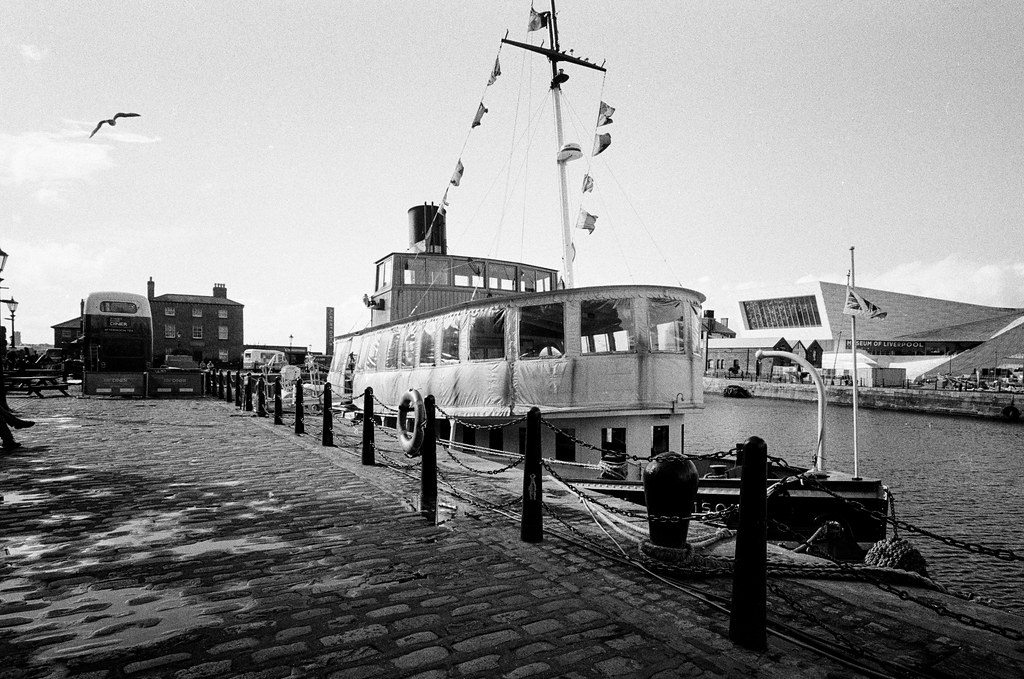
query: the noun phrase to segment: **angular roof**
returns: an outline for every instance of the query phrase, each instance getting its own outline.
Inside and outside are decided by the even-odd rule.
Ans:
[[[150,298],[151,302],[181,303],[192,304],[207,304],[225,306],[244,306],[243,304],[226,298],[200,295],[166,294]]]
[[[76,317],[50,327],[54,329],[69,328],[74,328],[76,329],[81,327],[81,317]]]
[[[788,347],[792,346],[782,337],[765,338],[747,337],[734,337],[732,338],[709,338],[708,343],[709,349],[773,349],[781,343]]]
[[[926,372],[922,376],[949,374],[957,375],[970,374],[977,368],[994,368],[1003,365],[1024,365],[1024,325],[1017,325],[978,346],[955,356]]]

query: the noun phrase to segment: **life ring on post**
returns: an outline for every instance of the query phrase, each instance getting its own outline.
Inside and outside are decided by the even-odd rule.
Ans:
[[[1017,407],[1011,404],[1003,408],[1001,412],[1002,416],[1007,419],[1012,420],[1016,420],[1020,417],[1021,413]]]
[[[406,454],[414,457],[419,455],[424,437],[424,427],[426,420],[426,413],[423,398],[417,390],[411,389],[402,396],[398,409],[398,429],[399,443]]]

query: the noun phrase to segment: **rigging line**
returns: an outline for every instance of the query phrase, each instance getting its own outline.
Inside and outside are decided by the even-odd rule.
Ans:
[[[612,179],[619,188],[627,203],[633,211],[637,221],[643,229],[645,233],[658,252],[669,273],[676,279],[679,287],[684,287],[680,278],[666,258],[664,254],[664,249],[659,246],[627,193],[615,174],[607,163],[605,163],[605,168]]]
[[[458,155],[458,161],[460,162],[467,146],[470,137],[475,128],[471,125],[470,129],[466,134],[461,148]],[[488,89],[492,83],[487,83],[483,88],[478,102],[478,106],[483,104]],[[434,227],[438,213],[435,212],[428,227],[425,232],[425,236],[430,234]],[[446,206],[445,199],[447,196],[451,182],[447,185],[442,195],[441,204],[442,212]],[[499,41],[498,49],[496,54],[495,63],[497,66],[504,43]],[[413,260],[418,259],[420,252],[414,254]],[[493,76],[494,70],[493,65],[489,78]],[[476,112],[474,110],[474,119]]]

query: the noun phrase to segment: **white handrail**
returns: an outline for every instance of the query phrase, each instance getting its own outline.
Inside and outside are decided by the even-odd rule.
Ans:
[[[796,362],[808,371],[817,388],[818,398],[818,435],[815,468],[817,472],[824,472],[825,458],[825,431],[824,427],[826,402],[825,387],[822,379],[816,368],[805,358],[790,352],[767,350],[758,350],[755,355],[755,359],[759,360],[763,357],[776,357],[785,358]]]

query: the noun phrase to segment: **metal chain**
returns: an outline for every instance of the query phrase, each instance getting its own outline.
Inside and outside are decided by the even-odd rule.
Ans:
[[[471,467],[467,465],[457,458],[452,451],[450,446],[442,442],[441,446],[452,460],[461,467],[476,474],[487,475],[496,475],[513,468],[522,463],[526,456],[521,456],[506,466],[492,470],[483,470]]]
[[[442,409],[441,406],[435,404],[435,407],[438,412],[454,424],[461,424],[466,428],[480,430],[490,430],[501,429],[521,423],[527,419],[527,415],[524,415],[519,418],[504,423],[488,424],[474,424],[461,420]]]
[[[833,628],[823,620],[804,607],[798,600],[786,593],[780,585],[770,581],[766,583],[767,589],[785,602],[797,613],[803,616],[814,624],[823,629],[835,638],[835,640],[852,652],[856,657],[862,657],[866,655],[864,649]]]

